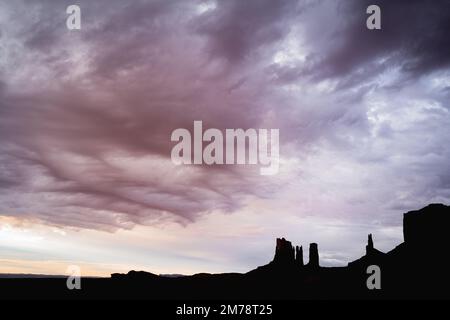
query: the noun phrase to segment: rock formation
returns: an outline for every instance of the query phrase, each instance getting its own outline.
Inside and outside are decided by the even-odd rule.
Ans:
[[[309,249],[309,258],[308,267],[313,268],[318,268],[319,266],[319,258],[318,247],[317,243],[311,243]]]
[[[366,255],[369,255],[372,251],[373,253],[374,247],[373,241],[372,234],[369,234],[368,237],[368,244],[366,246]]]
[[[290,264],[294,263],[295,259],[295,252],[294,247],[293,247],[291,242],[286,240],[285,238],[277,238],[276,241],[276,246],[275,255],[273,261],[274,263],[281,264]]]
[[[348,264],[349,267],[359,267],[364,268],[370,265],[380,265],[384,262],[386,254],[374,248],[374,244],[372,234],[368,234],[368,241],[366,247],[366,254],[362,257],[356,260],[349,263]]]
[[[302,267],[304,266],[303,255],[303,250],[302,246],[296,246],[295,251],[295,262],[297,266]]]
[[[300,267],[304,266],[303,254],[303,250],[302,246],[293,246],[292,243],[284,238],[276,238],[276,244],[275,255],[272,263],[279,265],[290,265]]]
[[[403,234],[405,243],[410,246],[423,247],[428,247],[438,249],[442,244],[447,242],[448,227],[450,224],[450,207],[442,204],[431,204],[417,211],[410,211],[404,214],[403,221]],[[444,250],[449,248],[440,248]]]

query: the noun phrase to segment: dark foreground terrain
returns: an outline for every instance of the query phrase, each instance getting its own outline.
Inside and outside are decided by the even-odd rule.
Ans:
[[[450,207],[440,204],[432,204],[420,210],[405,213],[403,222],[404,242],[389,252],[384,253],[374,248],[373,241],[370,234],[366,248],[366,255],[355,261],[349,263],[347,267],[335,268],[320,267],[317,244],[310,244],[308,264],[303,263],[303,247],[293,247],[291,243],[284,239],[278,239],[274,259],[268,264],[244,274],[201,274],[175,278],[158,276],[150,273],[131,271],[127,274],[114,274],[109,278],[83,278],[81,282],[82,290],[67,290],[65,278],[44,278],[0,279],[0,299],[7,299],[154,299],[350,299],[405,299],[409,298],[434,299],[450,299],[450,276],[448,262],[449,249]],[[373,264],[380,268],[381,289],[369,290],[366,283],[369,276],[366,268]]]

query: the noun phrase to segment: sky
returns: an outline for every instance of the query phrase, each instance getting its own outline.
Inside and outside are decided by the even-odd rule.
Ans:
[[[376,248],[386,252],[403,241],[402,214],[436,202],[450,204],[450,36],[450,1],[402,0],[317,0],[226,0],[150,1],[80,0],[75,3],[81,7],[81,30],[66,29],[66,9],[73,1],[1,1],[0,6],[0,273],[64,274],[69,265],[79,265],[83,275],[105,276],[134,269],[157,273],[246,272],[273,259],[276,237],[284,237],[307,248],[310,242],[318,242],[322,266],[342,266],[364,254],[368,232],[373,234]],[[278,128],[280,140],[280,165],[278,175],[262,176],[253,165],[174,165],[170,156],[174,144],[169,137],[176,128],[192,128],[194,120],[201,120],[207,128]],[[381,9],[381,30],[366,29],[366,7],[376,3]]]

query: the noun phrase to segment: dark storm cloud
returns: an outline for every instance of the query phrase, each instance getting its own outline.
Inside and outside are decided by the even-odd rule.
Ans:
[[[231,65],[235,65],[246,59],[251,59],[257,50],[264,46],[271,45],[282,39],[289,30],[290,25],[289,21],[300,12],[300,1],[294,0],[282,1],[260,0],[253,0],[245,1],[234,0],[230,1],[217,1],[217,8],[206,14],[202,19],[197,21],[196,29],[200,34],[208,36],[210,40],[208,51],[215,57],[221,57],[227,60]]]
[[[19,23],[9,25],[11,34],[19,35],[26,49],[13,58],[20,61],[19,73],[5,65],[5,74],[20,77],[21,89],[4,92],[1,127],[5,132],[3,136],[2,181],[10,181],[9,174],[19,168],[23,175],[15,176],[21,192],[18,196],[16,189],[5,190],[1,210],[6,214],[16,213],[37,218],[50,223],[84,227],[102,228],[109,229],[113,226],[127,227],[136,223],[152,223],[166,217],[185,223],[196,219],[200,214],[214,210],[232,211],[239,207],[241,195],[259,193],[253,189],[252,178],[234,173],[234,168],[174,168],[170,160],[170,133],[178,127],[191,128],[194,120],[202,119],[206,126],[221,128],[257,126],[259,116],[264,114],[264,106],[260,106],[261,97],[257,97],[258,85],[230,92],[229,88],[236,83],[234,76],[225,76],[208,65],[199,45],[192,45],[186,25],[199,16],[195,11],[197,2],[176,5],[167,1],[151,1],[122,5],[104,1],[105,10],[100,6],[90,6],[88,2],[80,4],[87,16],[94,17],[93,10],[97,10],[95,23],[84,16],[83,27],[91,31],[85,34],[68,33],[55,12],[61,7],[45,10],[49,2],[27,8],[31,24]],[[17,201],[5,201],[15,193]],[[243,117],[243,108],[249,113]],[[13,10],[15,16],[19,10]],[[83,56],[74,58],[79,53]]]
[[[310,66],[306,68],[320,78],[341,78],[345,80],[352,76],[354,84],[376,75],[389,68],[400,66],[403,72],[409,77],[417,77],[450,65],[450,38],[447,33],[450,28],[450,2],[446,0],[431,1],[415,0],[411,1],[401,0],[392,1],[386,0],[380,0],[375,3],[371,1],[349,1],[341,2],[337,5],[336,18],[343,20],[344,24],[331,32],[329,37],[327,46],[314,54]],[[364,11],[370,4],[377,4],[381,10],[382,30],[378,31],[369,30],[365,27],[367,16]],[[322,22],[329,25],[333,28],[333,22]],[[316,41],[312,37],[309,41]]]
[[[422,195],[421,201],[446,197],[447,179],[444,160],[447,155],[448,125],[448,82],[432,76],[433,71],[445,71],[449,61],[447,1],[425,2],[379,1],[382,11],[382,32],[365,29],[365,1],[194,1],[81,1],[83,30],[70,32],[65,27],[65,7],[70,1],[11,2],[1,4],[0,116],[0,213],[38,219],[51,224],[104,229],[129,228],[136,224],[158,223],[170,219],[183,223],[191,222],[212,211],[233,212],[243,207],[247,197],[271,198],[280,187],[301,185],[292,193],[300,199],[304,194],[319,201],[324,193],[351,203],[370,203],[374,192],[379,205],[405,203]],[[279,180],[265,180],[236,167],[174,167],[170,160],[170,133],[177,128],[191,128],[193,121],[201,119],[207,128],[281,128],[282,155],[291,161],[304,161]],[[371,195],[360,195],[359,181],[344,175],[340,180],[356,183],[345,189],[328,176],[329,161],[313,157],[328,152],[339,168],[378,165],[370,177]],[[388,84],[376,83],[373,76],[382,75],[397,66],[401,67],[397,78],[387,74]],[[391,174],[399,184],[398,196],[384,190]],[[412,172],[419,179],[428,174],[433,167],[433,178],[423,180],[423,186],[406,179]],[[430,76],[428,83],[437,83],[426,89],[414,75]],[[303,169],[310,158],[318,162],[315,167]],[[423,153],[440,155],[419,161]],[[410,89],[404,85],[405,78],[409,79]],[[386,100],[396,105],[383,107]],[[318,194],[308,194],[312,188]]]

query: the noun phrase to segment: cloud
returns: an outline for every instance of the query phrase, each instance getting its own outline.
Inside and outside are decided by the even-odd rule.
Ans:
[[[118,1],[80,2],[83,19],[81,32],[70,32],[65,27],[65,4],[43,1],[39,4],[20,2],[2,4],[0,19],[2,34],[0,72],[0,214],[39,220],[52,225],[109,230],[131,228],[137,224],[160,224],[169,220],[185,224],[195,222],[214,211],[237,212],[256,199],[270,199],[274,208],[286,208],[285,215],[341,215],[342,219],[381,220],[388,225],[398,220],[391,215],[394,208],[415,208],[430,201],[449,201],[447,168],[449,129],[448,99],[449,77],[448,15],[443,0],[432,6],[425,2],[381,1],[383,29],[379,32],[365,29],[365,2],[297,1],[139,1],[128,4]],[[280,175],[269,179],[259,177],[250,167],[174,167],[170,160],[170,133],[177,128],[191,128],[194,120],[202,120],[205,126],[217,128],[280,128],[282,164]]]
[[[214,10],[210,10],[203,14],[201,19],[196,19],[195,28],[199,34],[207,36],[208,40],[207,50],[212,57],[225,59],[232,66],[236,66],[253,58],[258,58],[259,51],[269,48],[269,51],[289,30],[290,22],[295,16],[296,12],[300,11],[299,1],[280,1],[276,2],[268,0],[252,0],[243,2],[236,0],[231,1],[218,1]]]
[[[170,135],[173,130],[180,127],[191,128],[194,120],[202,119],[207,126],[221,128],[256,127],[265,111],[259,109],[256,87],[242,88],[231,93],[229,87],[234,85],[235,77],[221,74],[221,67],[203,59],[203,52],[197,47],[185,47],[188,29],[176,28],[181,34],[174,33],[172,21],[183,8],[175,8],[163,2],[140,3],[123,7],[121,11],[107,12],[104,16],[98,11],[98,22],[85,27],[92,31],[85,35],[68,34],[64,28],[60,28],[47,38],[45,30],[59,19],[46,19],[46,11],[39,7],[39,18],[46,21],[41,25],[31,24],[25,36],[16,40],[27,49],[10,61],[19,60],[22,68],[6,90],[2,90],[2,109],[1,130],[4,131],[2,185],[9,186],[11,172],[21,172],[21,176],[15,176],[17,188],[3,188],[1,212],[39,219],[52,224],[92,228],[111,229],[174,219],[184,224],[211,210],[233,211],[240,206],[240,198],[247,194],[255,194],[252,175],[240,175],[238,180],[239,168],[174,167],[169,157],[171,148]],[[14,72],[13,66],[5,63],[5,79]],[[11,34],[25,26],[13,24],[9,27]],[[190,5],[190,14],[194,15],[194,5]],[[243,116],[242,110],[247,110],[249,116]]]
[[[450,42],[446,33],[449,26],[448,1],[435,1],[432,5],[427,1],[397,1],[378,1],[377,5],[381,8],[382,30],[377,31],[369,30],[365,27],[367,17],[366,8],[373,3],[369,1],[322,2],[309,11],[307,30],[305,34],[305,43],[313,48],[305,64],[298,66],[297,76],[310,75],[317,79],[332,78],[353,86],[357,83],[374,77],[390,68],[399,66],[406,77],[413,79],[417,77],[450,66]]]

